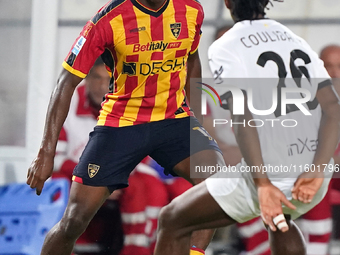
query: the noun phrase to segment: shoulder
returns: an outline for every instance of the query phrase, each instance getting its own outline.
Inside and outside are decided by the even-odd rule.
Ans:
[[[96,24],[104,17],[108,15],[113,15],[118,14],[121,12],[121,8],[129,4],[131,2],[128,0],[112,0],[102,7],[92,19],[91,18],[92,23]]]
[[[234,28],[232,28],[226,32],[218,39],[213,42],[209,48],[209,51],[213,52],[215,51],[226,50],[230,48],[228,47],[231,43],[233,46],[234,32]]]
[[[203,8],[201,4],[198,0],[172,0],[175,1],[181,1],[186,5],[191,7],[197,10],[201,13],[205,12],[203,10]]]

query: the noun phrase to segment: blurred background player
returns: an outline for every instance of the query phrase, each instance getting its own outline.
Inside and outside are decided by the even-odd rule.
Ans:
[[[54,170],[52,178],[65,178],[72,182],[72,173],[79,160],[81,153],[88,141],[88,135],[93,129],[96,124],[103,99],[108,90],[110,77],[101,58],[98,58],[95,62],[88,75],[78,87],[72,98],[68,115],[60,133],[56,152]],[[108,199],[99,210],[89,225],[87,229],[77,241],[75,252],[78,254],[88,254],[92,251],[95,254],[110,255],[118,255],[123,246],[123,234],[120,211],[118,203],[115,199]]]
[[[333,83],[336,91],[340,97],[340,45],[336,44],[332,44],[324,47],[321,51],[320,57],[324,62],[325,67],[332,78]],[[339,171],[334,173],[333,178],[331,184],[332,190],[330,190],[330,202],[333,207],[333,238],[339,240],[340,238],[340,215],[339,210],[340,206],[340,175]],[[334,156],[335,164],[340,167],[340,142]]]
[[[88,75],[77,88],[72,99],[69,112],[60,133],[58,142],[54,164],[54,177],[61,176],[65,177],[71,181],[73,171],[78,162],[82,152],[88,141],[88,134],[92,131],[96,124],[99,113],[105,94],[109,92],[110,77],[101,58],[98,58]]]

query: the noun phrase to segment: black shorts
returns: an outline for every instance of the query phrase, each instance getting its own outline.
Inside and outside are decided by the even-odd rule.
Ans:
[[[174,166],[191,155],[203,150],[216,150],[221,152],[216,143],[202,127],[196,118],[190,117],[176,119],[170,119],[127,127],[119,127],[97,126],[90,134],[90,139],[83,152],[79,162],[73,173],[73,180],[91,186],[107,186],[111,191],[128,186],[128,178],[132,170],[148,155],[158,162],[164,169],[165,174],[171,174],[176,175],[173,171]]]

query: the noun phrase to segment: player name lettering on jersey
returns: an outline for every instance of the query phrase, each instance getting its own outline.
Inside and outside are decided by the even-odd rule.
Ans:
[[[159,50],[164,51],[167,49],[171,49],[178,48],[181,46],[182,42],[179,42],[165,43],[162,41],[158,42],[150,42],[144,45],[138,44],[134,44],[133,49],[134,54],[135,52],[154,51]]]
[[[246,48],[250,48],[254,46],[257,46],[262,43],[278,42],[283,41],[292,42],[296,42],[296,40],[286,31],[281,31],[277,30],[275,31],[265,31],[249,34],[248,36],[240,38],[240,39],[242,43]]]

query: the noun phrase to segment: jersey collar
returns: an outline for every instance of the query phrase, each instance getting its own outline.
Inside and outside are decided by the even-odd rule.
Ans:
[[[149,15],[156,17],[158,17],[165,11],[169,4],[170,0],[166,0],[162,6],[157,10],[154,10],[147,7],[142,4],[137,0],[131,0],[131,1],[135,7],[136,7],[141,11]]]

